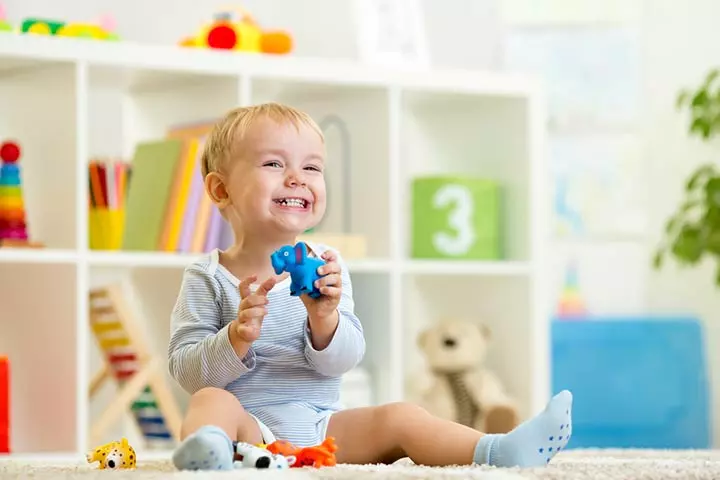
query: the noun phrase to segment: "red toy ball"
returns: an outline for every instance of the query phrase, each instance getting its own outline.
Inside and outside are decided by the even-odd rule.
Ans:
[[[216,49],[233,49],[237,43],[237,34],[235,30],[229,26],[221,24],[213,27],[208,34],[207,43],[209,47]]]
[[[16,143],[8,141],[3,143],[0,147],[0,159],[4,162],[9,163],[13,163],[17,162],[20,157],[20,147]]]

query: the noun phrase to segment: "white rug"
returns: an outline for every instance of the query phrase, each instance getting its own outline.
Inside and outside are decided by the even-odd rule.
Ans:
[[[246,479],[283,479],[306,480],[329,479],[349,480],[378,479],[398,480],[447,479],[516,480],[527,479],[629,479],[638,480],[673,479],[720,479],[720,450],[704,451],[614,450],[572,450],[560,453],[549,466],[536,469],[498,469],[484,466],[431,468],[414,465],[407,461],[401,461],[391,466],[377,465],[346,465],[321,469],[292,469],[285,471],[237,470],[233,472],[176,472],[168,461],[154,461],[140,462],[137,471],[99,471],[85,464],[80,460],[76,463],[13,459],[0,459],[0,480],[27,478],[40,480],[101,479],[125,480],[136,479],[191,479],[206,478],[211,479],[230,478],[239,480]]]

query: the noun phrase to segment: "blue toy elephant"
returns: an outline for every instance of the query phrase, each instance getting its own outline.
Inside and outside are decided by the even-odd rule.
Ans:
[[[319,290],[314,286],[315,281],[321,277],[317,272],[318,268],[326,263],[318,258],[308,256],[308,252],[306,244],[302,242],[298,242],[294,247],[290,245],[283,246],[271,255],[271,259],[272,265],[276,274],[280,274],[286,271],[291,275],[291,282],[290,291],[292,296],[299,296],[303,294],[307,294],[312,298],[318,298],[321,294]]]

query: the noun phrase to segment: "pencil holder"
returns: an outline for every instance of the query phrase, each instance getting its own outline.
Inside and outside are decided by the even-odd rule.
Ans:
[[[412,205],[411,256],[415,258],[436,259],[455,259],[493,260],[501,258],[500,217],[500,186],[492,179],[454,176],[425,176],[416,178],[412,182]]]

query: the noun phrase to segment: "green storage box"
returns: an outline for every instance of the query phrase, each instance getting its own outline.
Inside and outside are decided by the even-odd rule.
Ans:
[[[433,259],[495,260],[501,259],[500,217],[500,189],[498,183],[490,179],[454,176],[426,176],[415,178],[412,182],[412,204],[411,253],[412,258]]]

